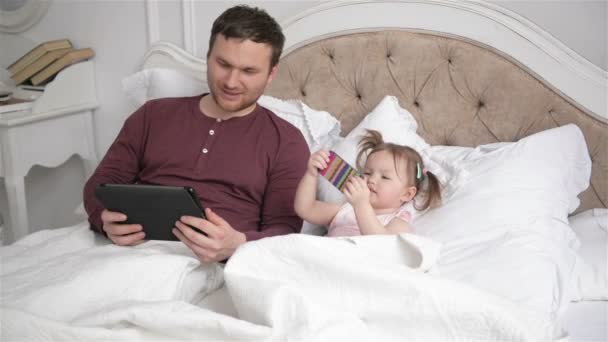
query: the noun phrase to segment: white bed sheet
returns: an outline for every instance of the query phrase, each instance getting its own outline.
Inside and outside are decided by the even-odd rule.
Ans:
[[[562,319],[562,327],[567,334],[565,341],[574,342],[603,341],[608,341],[608,301],[584,301],[570,303]],[[236,318],[238,314],[227,290],[226,286],[223,286],[196,304],[212,311]]]
[[[3,338],[19,340],[56,339],[81,340],[100,339],[113,340],[186,339],[263,339],[350,340],[363,338],[367,340],[460,340],[464,339],[499,340],[545,340],[554,335],[550,322],[504,299],[461,283],[423,272],[433,267],[438,254],[437,244],[416,236],[376,236],[359,238],[337,239],[296,234],[260,240],[241,247],[224,268],[199,266],[188,252],[175,243],[149,242],[134,248],[117,247],[102,241],[83,225],[35,233],[16,243],[2,248],[2,278],[1,319]],[[220,278],[225,279],[225,286],[201,301],[200,296],[218,288]]]
[[[585,341],[608,341],[608,301],[585,301],[581,302],[572,302],[565,313],[562,322],[563,329],[568,333],[568,341],[584,342]]]

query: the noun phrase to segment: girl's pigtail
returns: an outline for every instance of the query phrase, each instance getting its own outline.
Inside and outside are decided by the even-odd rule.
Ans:
[[[441,192],[440,183],[438,179],[432,172],[428,171],[424,171],[421,180],[417,185],[418,190],[424,192],[423,196],[420,196],[424,201],[420,207],[415,202],[414,207],[419,211],[425,210],[430,207],[435,207],[441,205]]]
[[[368,129],[366,135],[362,137],[358,145],[359,149],[356,160],[356,165],[359,170],[363,170],[363,162],[368,153],[373,150],[378,146],[384,143],[381,133],[375,130]]]

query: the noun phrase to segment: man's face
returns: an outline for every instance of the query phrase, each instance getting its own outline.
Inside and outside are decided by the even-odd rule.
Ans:
[[[226,39],[222,34],[218,34],[207,60],[207,77],[211,96],[218,106],[227,113],[239,114],[239,112],[246,112],[252,110],[255,104],[273,78],[276,72],[276,66],[271,71],[270,63],[272,51],[271,46],[261,43],[256,43],[250,40]]]

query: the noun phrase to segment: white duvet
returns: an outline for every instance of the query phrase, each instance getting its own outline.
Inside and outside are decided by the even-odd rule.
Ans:
[[[291,235],[265,239],[247,244],[240,248],[223,269],[217,265],[202,265],[178,242],[149,242],[134,248],[114,246],[97,237],[84,224],[63,229],[42,231],[1,249],[1,326],[2,340],[186,340],[372,340],[550,340],[554,336],[551,321],[510,301],[456,281],[443,278],[433,267],[440,251],[439,245],[427,239],[407,234],[400,236],[376,236],[341,239],[301,235]],[[212,311],[198,304],[204,296],[218,289],[223,283],[237,313],[236,317]]]

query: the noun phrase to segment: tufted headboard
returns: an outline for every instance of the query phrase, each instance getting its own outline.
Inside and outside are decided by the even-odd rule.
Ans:
[[[473,146],[496,142],[515,141],[536,132],[570,123],[576,123],[584,132],[593,162],[592,185],[582,196],[581,209],[606,206],[608,202],[608,125],[565,97],[513,60],[474,42],[438,34],[388,30],[387,31],[349,34],[322,40],[293,51],[281,60],[279,72],[266,94],[286,99],[301,99],[313,108],[327,111],[335,115],[342,123],[342,134],[346,134],[388,94],[398,97],[400,104],[415,116],[419,124],[419,134],[432,144],[441,145]]]
[[[341,121],[344,136],[387,95],[395,95],[402,106],[415,116],[419,124],[419,132],[430,144],[468,146],[497,142],[513,141],[542,130],[570,123],[576,123],[584,133],[593,163],[591,185],[581,196],[579,211],[608,205],[608,73],[584,59],[528,20],[498,6],[487,3],[458,0],[431,0],[357,1],[333,1],[322,3],[282,22],[287,41],[277,76],[265,93],[283,99],[301,99],[313,108],[330,112]],[[190,70],[200,78],[205,61],[160,44],[155,54],[155,46],[149,51],[144,68],[168,64],[155,60],[162,54],[173,54],[173,67]]]

